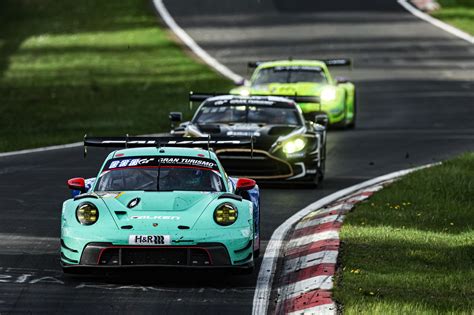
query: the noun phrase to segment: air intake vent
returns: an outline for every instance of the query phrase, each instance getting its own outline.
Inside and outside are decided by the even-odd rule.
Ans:
[[[205,133],[212,134],[217,134],[221,132],[221,130],[219,126],[217,125],[199,125],[200,132],[201,131]]]

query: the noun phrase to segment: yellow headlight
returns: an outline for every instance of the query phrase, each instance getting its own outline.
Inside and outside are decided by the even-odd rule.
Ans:
[[[250,91],[247,89],[243,89],[240,91],[240,95],[246,97],[250,95]]]
[[[336,90],[334,87],[330,86],[326,87],[321,91],[320,99],[324,102],[333,101],[336,99]]]
[[[298,152],[304,149],[306,143],[303,139],[299,138],[292,140],[290,140],[283,144],[283,152],[287,154]]]
[[[76,217],[79,222],[80,223],[84,225],[91,225],[95,223],[98,219],[99,214],[98,211],[97,207],[93,204],[88,202],[86,202],[79,205],[76,210]]]
[[[214,212],[214,219],[217,224],[225,226],[233,224],[237,219],[238,215],[238,213],[237,208],[233,205],[229,203],[223,203],[216,208]]]

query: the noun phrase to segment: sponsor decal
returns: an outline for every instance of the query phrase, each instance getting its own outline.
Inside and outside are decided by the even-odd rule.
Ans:
[[[129,244],[132,245],[167,245],[171,243],[171,239],[170,235],[129,235]]]
[[[256,131],[255,132],[247,131],[229,131],[225,134],[228,136],[235,136],[248,137],[252,136],[259,137],[261,136],[260,132]]]
[[[275,102],[267,99],[258,99],[254,98],[250,99],[243,98],[241,99],[221,100],[215,101],[214,104],[215,106],[230,105],[261,105],[270,106],[275,104]]]
[[[211,144],[209,145],[218,144],[241,144],[242,142],[238,140],[187,140],[177,141],[173,140],[161,142],[154,140],[133,140],[129,141],[121,140],[104,140],[99,143],[106,144],[117,144],[140,145],[158,145],[166,147],[166,145],[180,145],[184,146],[193,145],[204,145]]]
[[[217,166],[216,163],[210,160],[199,159],[193,158],[185,158],[181,157],[177,158],[167,157],[162,157],[164,158],[160,158],[161,165],[179,165],[196,166],[208,168],[213,168]]]
[[[315,66],[278,66],[273,68],[274,71],[313,71],[318,72],[322,71],[321,67]]]
[[[137,158],[133,159],[129,159],[113,160],[110,164],[108,168],[111,169],[125,167],[131,167],[135,166],[146,165],[155,160],[155,158]]]
[[[144,167],[156,167],[160,166],[164,167],[169,166],[174,166],[207,168],[213,170],[219,170],[217,163],[214,160],[210,159],[195,157],[167,156],[162,157],[136,157],[121,159],[113,159],[109,160],[104,168],[104,172],[123,168]]]
[[[149,220],[180,220],[180,217],[178,216],[158,216],[140,215],[141,216],[135,215],[137,216],[133,216],[129,217],[132,219]]]

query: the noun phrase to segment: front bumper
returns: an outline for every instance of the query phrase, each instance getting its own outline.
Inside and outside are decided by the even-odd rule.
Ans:
[[[228,149],[220,149],[215,152],[229,175],[239,177],[248,177],[263,182],[307,181],[312,180],[317,173],[318,153],[310,154],[304,153],[300,156],[285,159],[271,154],[266,151],[257,149],[253,149],[253,157],[251,157],[249,149],[232,148]]]
[[[99,235],[91,235],[82,228],[63,228],[61,240],[61,262],[64,268],[79,267],[191,267],[248,267],[253,266],[253,234],[251,230],[241,227],[200,231],[203,236],[199,237],[188,230],[171,235],[172,243],[168,245],[145,246],[128,244],[128,235],[133,234],[155,234],[149,231],[117,230],[108,232],[104,231]],[[103,237],[108,234],[115,237]],[[166,230],[159,233],[167,234]]]

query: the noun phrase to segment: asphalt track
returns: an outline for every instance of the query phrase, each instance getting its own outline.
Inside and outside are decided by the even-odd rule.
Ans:
[[[327,177],[322,187],[314,190],[305,189],[267,188],[262,191],[262,239],[267,241],[275,228],[293,213],[310,203],[337,190],[385,173],[448,158],[474,148],[474,46],[452,36],[412,16],[392,0],[332,0],[324,4],[320,1],[248,0],[169,0],[164,3],[177,22],[209,53],[238,73],[246,75],[246,61],[282,58],[354,57],[355,69],[347,74],[357,83],[359,102],[357,128],[353,131],[336,131],[329,133]],[[120,312],[174,314],[247,314],[251,312],[256,276],[240,277],[225,273],[168,271],[114,274],[109,277],[69,277],[62,275],[58,263],[60,203],[69,196],[64,181],[73,176],[93,176],[105,154],[101,149],[94,152],[84,161],[80,147],[61,150],[0,158],[0,313],[26,312],[39,313],[103,313]]]

